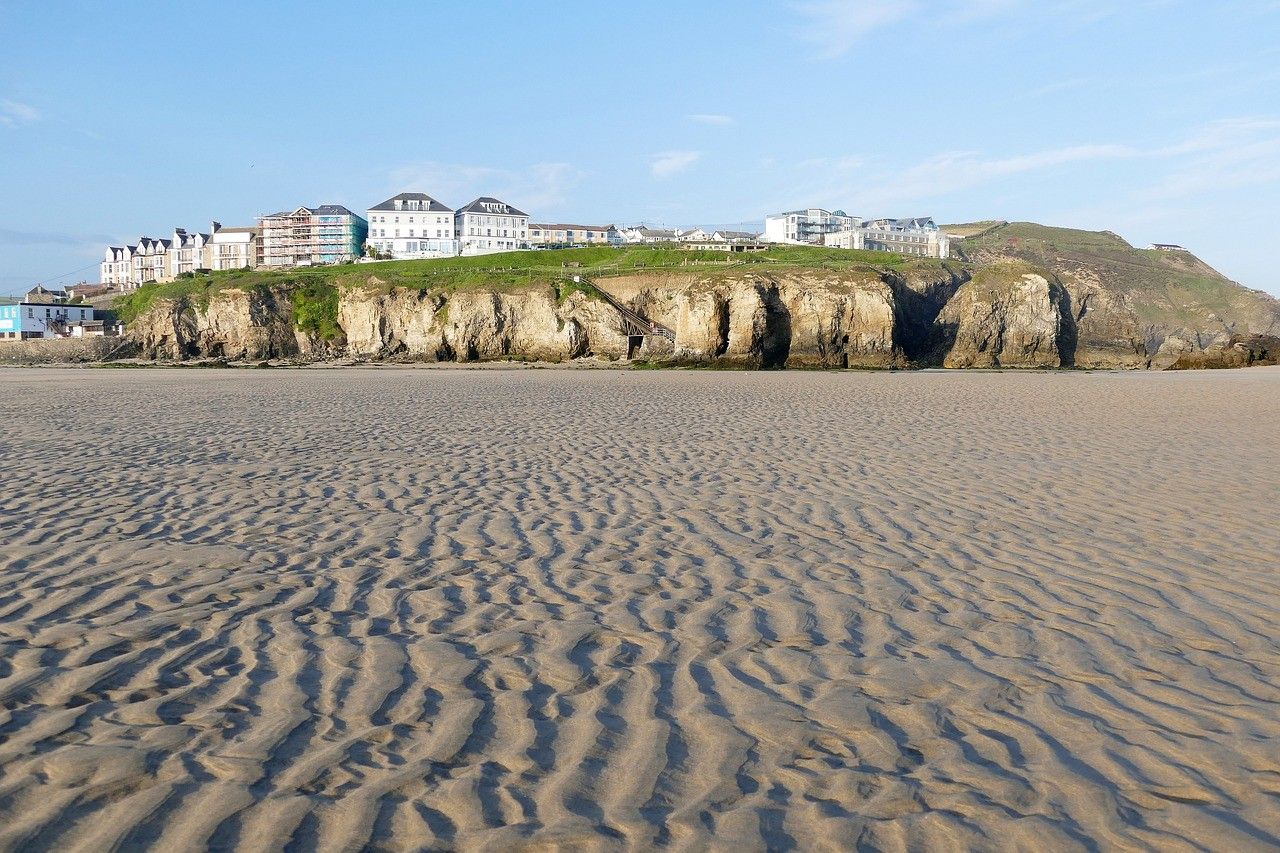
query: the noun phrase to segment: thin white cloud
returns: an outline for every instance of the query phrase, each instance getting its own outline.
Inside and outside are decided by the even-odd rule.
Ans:
[[[890,28],[901,23],[942,28],[949,28],[984,23],[1022,20],[1037,16],[1058,21],[1068,21],[1074,26],[1086,25],[1134,8],[1159,8],[1168,0],[1131,0],[1126,4],[1117,4],[1109,0],[926,0],[795,0],[790,6],[798,19],[797,36],[815,46],[818,59],[835,59],[843,56],[872,32]]]
[[[1136,156],[1138,152],[1128,146],[1101,144],[1063,147],[999,158],[985,158],[973,152],[954,152],[938,154],[855,193],[859,201],[873,208],[915,200],[938,197],[969,189],[1007,177],[1073,164],[1121,159]]]
[[[31,106],[20,102],[7,99],[0,99],[0,125],[11,128],[32,123],[40,119],[40,112]]]
[[[816,158],[783,167],[778,179],[793,202],[855,207],[872,215],[885,211],[900,213],[904,206],[920,203],[932,205],[947,197],[1000,183],[1024,175],[1067,168],[1079,170],[1116,161],[1133,164],[1129,193],[1116,197],[1134,208],[1182,208],[1193,201],[1210,203],[1230,189],[1267,186],[1280,182],[1280,118],[1246,117],[1212,122],[1190,130],[1179,138],[1149,145],[1097,144],[1067,146],[997,157],[971,151],[943,152],[906,165],[846,156]]]
[[[389,183],[394,192],[415,191],[425,192],[449,205],[461,206],[479,195],[493,196],[530,212],[562,206],[566,203],[568,194],[580,181],[584,173],[567,163],[537,163],[521,169],[502,169],[486,166],[424,161],[406,164],[392,171]]]
[[[111,237],[98,234],[86,234],[57,231],[23,231],[0,228],[0,245],[17,246],[51,245],[68,246],[98,245],[111,242]]]
[[[701,151],[685,151],[677,150],[669,151],[656,155],[652,160],[650,166],[651,172],[654,177],[663,178],[669,177],[687,169],[697,162],[701,156]]]
[[[721,114],[692,114],[687,116],[688,120],[698,123],[712,125],[728,125],[734,123],[733,117]]]
[[[915,0],[810,0],[792,5],[800,18],[799,36],[816,47],[820,58],[833,59],[845,54],[868,33],[897,22],[914,13],[920,6]]]

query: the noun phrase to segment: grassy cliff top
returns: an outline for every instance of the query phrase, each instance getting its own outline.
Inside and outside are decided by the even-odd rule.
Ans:
[[[242,270],[201,274],[166,283],[146,286],[117,298],[116,309],[125,323],[142,313],[158,300],[184,298],[205,304],[216,292],[227,289],[251,290],[272,287],[296,289],[372,287],[382,289],[405,288],[446,293],[465,289],[514,290],[532,285],[553,283],[576,274],[597,279],[655,271],[721,276],[750,271],[768,272],[882,270],[911,270],[921,266],[939,267],[942,262],[908,258],[890,253],[777,245],[766,252],[733,254],[711,251],[691,251],[673,247],[627,246],[514,252],[429,260],[393,261],[275,270]]]
[[[1260,291],[1251,290],[1232,281],[1188,252],[1167,252],[1136,248],[1114,233],[1051,227],[1025,222],[1004,223],[952,244],[954,253],[977,268],[1004,259],[1023,260],[1054,272],[1069,286],[1095,284],[1122,298],[1144,324],[1174,328],[1210,329],[1234,324],[1246,331],[1269,333],[1280,327],[1280,301]]]

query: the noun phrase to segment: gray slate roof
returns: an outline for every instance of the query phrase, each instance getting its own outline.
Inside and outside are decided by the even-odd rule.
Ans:
[[[409,192],[411,193],[401,193],[373,207],[368,210],[391,211],[397,210],[393,202],[398,201],[411,201],[426,202],[426,205],[418,208],[419,211],[428,212],[452,212],[452,209],[426,194]]]
[[[322,205],[312,210],[312,213],[316,215],[330,216],[343,215],[353,216],[364,219],[344,206],[340,205]]]
[[[528,216],[528,214],[492,197],[479,197],[467,205],[459,209],[457,213],[472,213],[498,215]],[[506,208],[506,211],[496,211],[488,209],[483,205],[498,205]]]

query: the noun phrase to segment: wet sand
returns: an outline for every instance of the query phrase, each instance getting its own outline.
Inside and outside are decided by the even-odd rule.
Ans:
[[[1280,845],[1280,368],[1182,374],[748,373],[503,370],[2,370],[0,386],[0,850],[277,849],[727,848],[1269,849]]]

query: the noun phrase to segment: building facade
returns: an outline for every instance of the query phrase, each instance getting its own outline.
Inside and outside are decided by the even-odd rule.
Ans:
[[[214,222],[209,245],[209,268],[216,271],[247,269],[257,267],[260,229],[254,227],[223,227],[220,223]]]
[[[104,258],[100,265],[99,281],[104,284],[111,285],[124,289],[130,288],[133,283],[133,256],[136,251],[136,246],[126,246],[122,247],[108,247],[104,254]]]
[[[592,245],[622,245],[624,240],[620,231],[613,225],[594,225],[535,223],[529,223],[529,246],[558,247],[566,247]]]
[[[706,251],[715,251],[731,253],[745,253],[764,252],[768,250],[769,244],[753,239],[709,239],[705,241],[692,241],[683,243],[682,248],[689,250]]]
[[[455,226],[456,237],[459,242],[459,253],[463,255],[474,255],[525,249],[529,246],[529,215],[495,198],[481,197],[456,211]]]
[[[164,282],[169,280],[169,266],[168,253],[173,241],[164,239],[142,236],[139,240],[132,257],[133,265],[131,287],[136,288],[144,284],[156,282]]]
[[[861,219],[847,214],[843,210],[829,211],[819,208],[811,208],[766,216],[764,238],[767,243],[823,245],[826,234],[852,230],[861,224]]]
[[[455,234],[455,213],[452,208],[424,193],[402,193],[368,209],[368,245],[382,256],[397,259],[416,259],[454,256],[458,254],[458,241]]]
[[[863,236],[862,245],[857,248],[907,255],[946,259],[949,255],[949,237],[938,228],[931,216],[907,219],[880,219],[865,221],[859,230]]]
[[[0,340],[18,340],[83,336],[95,323],[94,308],[86,306],[59,303],[24,303],[0,305]]]
[[[102,284],[113,285],[125,290],[132,290],[146,283],[170,281],[180,275],[212,268],[211,234],[190,232],[176,227],[170,239],[141,236],[135,245],[107,247],[100,265],[99,279]]]
[[[168,270],[167,277],[170,281],[181,275],[190,274],[200,270],[211,269],[212,255],[210,247],[210,235],[202,233],[189,233],[184,229],[175,229],[167,254]]]
[[[672,229],[657,229],[640,226],[630,228],[624,229],[622,235],[625,242],[631,244],[652,244],[670,242],[677,242],[677,232]]]
[[[316,208],[301,207],[264,216],[258,219],[260,238],[257,252],[258,266],[280,268],[353,262],[362,256],[368,235],[368,222],[342,205],[322,205]]]

